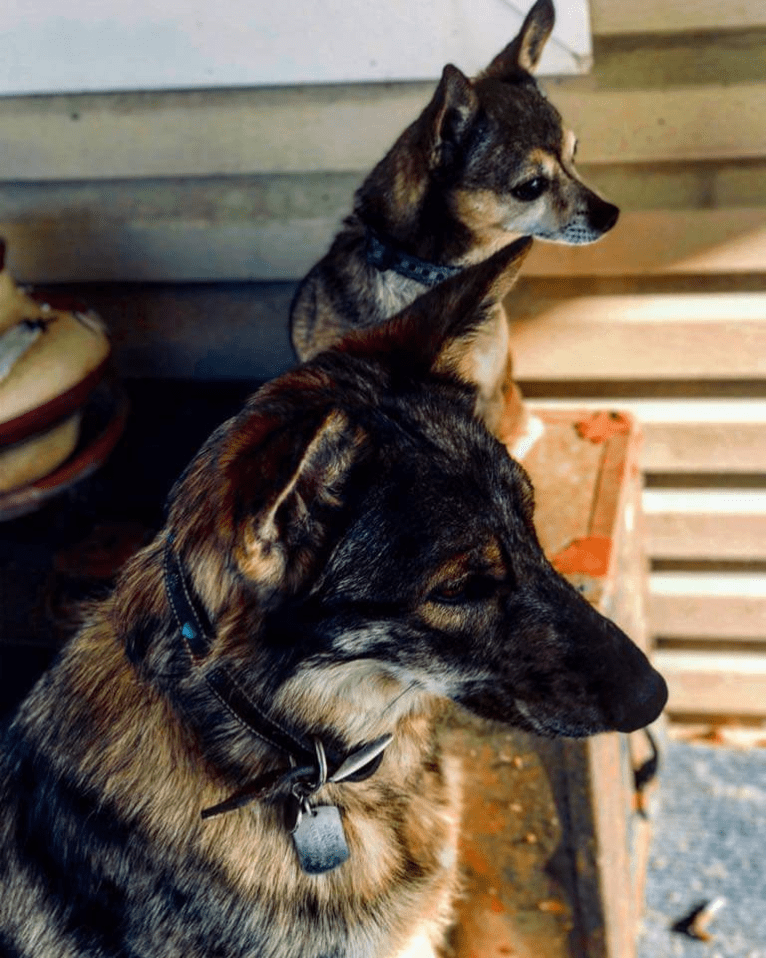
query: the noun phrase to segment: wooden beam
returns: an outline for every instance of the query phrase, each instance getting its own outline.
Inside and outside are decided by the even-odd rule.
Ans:
[[[646,440],[642,456],[642,465],[645,471],[664,474],[680,473],[685,474],[702,472],[707,474],[766,473],[766,422],[759,424],[722,424],[708,423],[686,424],[653,424],[645,429]]]
[[[730,274],[757,273],[762,271],[766,260],[766,207],[705,210],[645,210],[624,213],[614,230],[600,242],[586,247],[576,247],[536,243],[525,265],[526,274],[534,276],[609,276],[725,273]]]
[[[654,559],[677,560],[691,560],[766,561],[766,491],[742,490],[661,490],[644,490],[643,503],[647,554]]]
[[[682,651],[659,651],[654,654],[654,663],[667,680],[670,693],[668,711],[672,714],[729,716],[733,717],[756,718],[766,717],[766,655],[738,653],[729,654],[697,653]]]
[[[649,620],[651,634],[665,638],[766,640],[766,576],[755,574],[717,573],[651,573],[650,580]]]
[[[746,29],[766,26],[766,7],[761,0],[739,0],[735,3],[723,4],[716,0],[646,0],[638,5],[632,0],[591,0],[591,24],[594,35],[673,33],[689,31],[716,31]]]
[[[12,181],[232,175],[249,173],[370,170],[429,100],[435,85],[415,83],[189,92],[20,97],[0,99],[0,122],[4,179]],[[686,161],[766,157],[766,84],[750,83],[691,86],[658,90],[595,90],[589,80],[576,79],[548,82],[550,97],[580,137],[579,160],[587,164]]]
[[[323,212],[316,216],[247,215],[238,211],[187,212],[148,216],[140,210],[109,214],[88,207],[81,209],[63,204],[47,211],[40,209],[0,222],[0,233],[8,240],[8,263],[19,281],[35,283],[106,281],[283,281],[300,279],[326,251],[347,207],[339,207],[337,213]],[[766,206],[751,209],[648,211],[625,212],[615,230],[601,242],[584,248],[537,242],[525,265],[525,277],[622,277],[626,276],[744,274],[762,273],[766,259]],[[622,307],[605,299],[604,304],[618,313]],[[518,316],[511,298],[511,317]]]
[[[722,516],[715,514],[682,514],[672,513],[650,514],[645,517],[648,556],[655,559],[692,560],[719,560],[766,561],[766,512],[755,515]]]
[[[726,295],[701,297],[678,295],[633,297],[599,296],[554,301],[520,308],[521,315],[514,310],[513,293],[505,303],[512,321],[511,338],[515,375],[519,380],[582,381],[637,379],[643,380],[750,379],[766,376],[766,297],[762,294],[742,294],[742,299]]]

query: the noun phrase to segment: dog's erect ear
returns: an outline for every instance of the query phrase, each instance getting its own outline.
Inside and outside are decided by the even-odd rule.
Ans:
[[[324,529],[331,516],[342,503],[344,483],[364,440],[361,430],[352,426],[343,411],[334,409],[329,411],[303,448],[297,465],[287,479],[280,480],[277,488],[271,491],[267,501],[245,525],[242,541],[236,552],[240,568],[248,577],[262,586],[290,590],[298,586],[311,571],[318,553],[325,541]],[[284,457],[284,442],[277,440],[258,452],[259,458]],[[296,432],[300,432],[300,423],[295,430],[286,428],[281,431],[291,447],[296,446]],[[263,471],[270,471],[270,463],[261,461]]]
[[[555,19],[555,12],[552,0],[537,0],[527,15],[517,36],[494,59],[482,75],[499,79],[503,79],[522,69],[529,73],[535,72],[544,47],[553,30]]]
[[[476,377],[481,371],[471,367],[483,340],[492,341],[492,327],[498,321],[499,306],[516,281],[523,262],[532,246],[531,237],[524,237],[509,244],[487,259],[464,270],[427,291],[411,305],[384,325],[352,334],[344,339],[337,347],[343,353],[371,358],[387,364],[396,375],[424,379],[431,373],[455,375],[470,385],[481,388],[482,384]]]
[[[448,166],[470,128],[478,110],[478,99],[471,82],[460,70],[448,63],[444,68],[441,79],[432,99],[424,111],[427,133],[429,140],[428,148],[429,163],[432,168]]]
[[[463,273],[463,286],[435,307],[442,310],[448,321],[444,337],[432,363],[432,371],[451,374],[477,390],[479,397],[491,396],[504,378],[509,360],[506,341],[507,319],[501,307],[503,300],[515,284],[524,261],[532,246],[531,237],[523,237],[507,246],[482,263],[470,268]],[[506,343],[504,349],[498,345]]]

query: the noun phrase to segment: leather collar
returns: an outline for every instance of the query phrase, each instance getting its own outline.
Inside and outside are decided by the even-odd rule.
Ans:
[[[365,252],[367,263],[382,272],[392,270],[402,276],[416,281],[430,287],[437,285],[445,280],[462,272],[464,267],[429,263],[390,245],[370,229],[368,228]]]
[[[240,725],[259,740],[287,756],[290,764],[267,772],[219,804],[203,811],[203,818],[238,808],[255,800],[269,797],[276,792],[302,785],[312,790],[320,781],[351,782],[362,781],[372,776],[380,766],[385,749],[392,739],[389,735],[365,744],[342,756],[328,749],[327,756],[330,771],[322,766],[325,761],[325,748],[319,740],[309,738],[278,723],[253,701],[231,672],[222,665],[214,665],[205,671],[204,678],[213,693]],[[180,635],[194,666],[200,666],[212,650],[211,628],[203,611],[193,599],[173,544],[173,538],[169,535],[164,551],[164,580],[167,597]]]

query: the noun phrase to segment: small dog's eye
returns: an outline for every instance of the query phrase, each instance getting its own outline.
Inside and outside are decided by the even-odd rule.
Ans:
[[[545,177],[535,177],[531,179],[523,182],[512,188],[510,192],[517,199],[524,202],[529,202],[538,198],[547,190],[549,183]]]

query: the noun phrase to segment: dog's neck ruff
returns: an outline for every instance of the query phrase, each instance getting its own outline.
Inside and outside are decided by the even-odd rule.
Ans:
[[[389,734],[364,744],[342,756],[325,747],[317,738],[310,739],[278,723],[253,701],[231,673],[223,665],[214,665],[205,670],[204,679],[215,696],[240,725],[263,743],[289,757],[289,766],[276,768],[260,776],[219,804],[203,810],[203,818],[234,810],[256,800],[270,798],[278,792],[288,792],[288,800],[298,799],[298,823],[303,809],[308,808],[310,796],[326,783],[359,782],[371,777],[379,768],[385,750],[393,738]],[[212,644],[204,614],[193,600],[170,536],[165,546],[164,563],[164,579],[166,592],[180,636],[194,666],[200,666],[210,653]]]
[[[430,287],[436,286],[445,280],[462,272],[464,267],[428,263],[389,244],[368,228],[366,238],[366,262],[381,272],[391,270],[402,276],[416,281]]]

